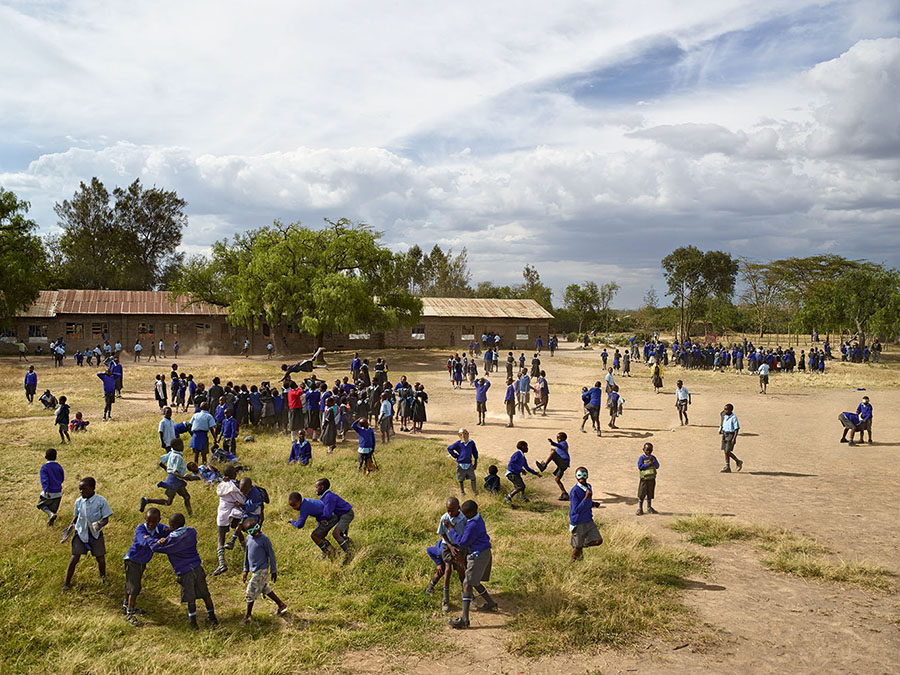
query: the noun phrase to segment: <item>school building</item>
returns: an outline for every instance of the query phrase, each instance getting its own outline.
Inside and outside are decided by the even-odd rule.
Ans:
[[[205,353],[232,353],[242,347],[246,337],[250,339],[252,353],[265,353],[267,341],[272,340],[277,352],[300,354],[315,350],[316,337],[303,333],[296,326],[288,325],[285,330],[272,331],[266,324],[254,333],[228,324],[226,309],[201,303],[189,304],[186,298],[179,297],[173,302],[165,291],[78,290],[63,289],[54,291],[42,291],[34,304],[15,319],[12,329],[5,334],[4,341],[22,340],[31,352],[61,337],[65,340],[68,352],[103,343],[104,336],[113,344],[118,340],[128,353],[139,338],[147,356],[152,342],[164,341],[168,354],[177,340],[180,352]],[[501,347],[508,349],[531,349],[539,336],[547,343],[551,314],[532,300],[451,298],[422,298],[424,313],[416,326],[375,333],[362,330],[347,335],[326,333],[323,342],[327,350],[429,347],[466,348],[471,341],[480,341],[483,334],[499,334],[502,338]]]

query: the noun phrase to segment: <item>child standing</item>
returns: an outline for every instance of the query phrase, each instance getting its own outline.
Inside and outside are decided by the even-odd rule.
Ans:
[[[653,444],[648,442],[643,445],[643,453],[638,460],[638,468],[640,475],[638,493],[639,505],[636,515],[640,516],[644,514],[643,507],[643,503],[646,498],[647,504],[647,512],[651,514],[655,514],[659,513],[652,507],[652,501],[655,495],[655,485],[657,472],[659,468],[659,463],[656,457],[653,456]]]
[[[462,428],[458,431],[459,440],[447,447],[448,452],[457,462],[456,478],[461,490],[461,494],[465,494],[465,490],[464,483],[466,479],[470,481],[473,493],[477,495],[476,480],[476,476],[475,472],[477,468],[478,454],[477,448],[473,440],[469,440],[469,433],[466,429]]]
[[[236,442],[238,434],[238,425],[237,421],[233,416],[233,412],[231,407],[226,407],[224,411],[224,416],[221,425],[221,434],[223,441],[223,449],[227,452],[236,455]]]
[[[254,603],[262,594],[274,601],[277,605],[276,615],[283,615],[287,610],[287,606],[275,593],[269,584],[270,574],[272,582],[277,581],[277,565],[273,547],[269,538],[261,532],[261,525],[254,519],[248,519],[243,526],[248,536],[245,552],[243,582],[247,582],[248,574],[252,573],[246,591],[246,613],[241,623],[245,625],[250,623]]]
[[[206,581],[206,576],[197,548],[197,534],[194,528],[185,526],[184,514],[174,512],[169,519],[170,533],[150,544],[152,552],[167,554],[181,589],[181,602],[187,604],[190,627],[195,630],[199,628],[196,617],[196,599],[203,599],[207,611],[206,624],[214,627],[219,625]]]
[[[56,462],[57,454],[56,449],[50,448],[45,453],[46,462],[42,465],[39,475],[42,490],[36,507],[48,516],[47,526],[52,526],[56,519],[62,496],[62,484],[64,480],[64,469]]]
[[[592,500],[592,486],[587,482],[588,472],[585,467],[577,467],[576,472],[576,483],[569,493],[570,505],[570,529],[571,535],[570,542],[572,549],[571,561],[574,562],[582,557],[583,548],[601,545],[603,540],[592,517],[592,508],[600,505]]]
[[[570,459],[567,440],[567,435],[564,431],[557,434],[557,441],[555,442],[551,439],[547,439],[551,446],[551,451],[546,461],[542,463],[538,461],[536,464],[540,472],[544,472],[551,461],[555,463],[556,468],[553,474],[556,483],[560,489],[561,493],[558,499],[560,501],[569,501],[569,495],[562,482],[563,477],[570,464]]]
[[[483,377],[482,377],[475,382],[475,391],[476,409],[478,416],[478,425],[484,425],[487,411],[486,405],[487,401],[487,392],[491,385],[490,381]]]
[[[157,508],[151,507],[145,513],[145,521],[136,527],[132,545],[124,557],[125,581],[125,593],[122,609],[128,623],[134,626],[142,625],[136,615],[145,613],[134,605],[142,587],[142,578],[146,565],[152,558],[153,552],[150,548],[150,543],[168,535],[170,531],[166,525],[160,524],[161,513]]]
[[[71,442],[68,429],[70,418],[70,407],[67,403],[67,397],[63,395],[59,397],[59,405],[56,410],[55,423],[57,425],[61,441],[60,443]]]
[[[382,442],[387,443],[390,439],[390,433],[393,421],[393,408],[390,399],[390,393],[386,391],[381,394],[381,406],[378,418],[379,428],[381,432]]]
[[[96,558],[101,582],[106,584],[105,541],[102,530],[108,524],[109,518],[113,513],[106,499],[96,493],[96,480],[89,476],[81,480],[79,484],[80,497],[75,501],[73,520],[65,531],[62,539],[63,543],[73,531],[70,560],[67,569],[63,587],[64,592],[70,590],[75,569],[82,555],[89,553]]]
[[[30,365],[24,379],[24,384],[26,399],[29,404],[33,404],[37,383],[37,375],[34,370],[34,366]]]
[[[688,425],[688,407],[691,403],[691,395],[687,388],[683,384],[682,380],[678,380],[676,383],[676,407],[678,411],[681,426]]]
[[[526,441],[522,440],[517,443],[517,450],[512,454],[508,464],[506,476],[514,486],[514,490],[505,497],[504,501],[509,504],[512,504],[512,500],[515,495],[521,493],[522,497],[522,501],[526,503],[530,501],[525,495],[525,486],[522,476],[526,471],[536,476],[541,475],[532,469],[528,464],[524,454],[528,452],[528,445]]]
[[[513,427],[513,421],[516,411],[516,388],[511,377],[507,377],[507,388],[505,398],[506,411],[509,418],[509,423],[506,425],[508,429]]]
[[[358,435],[358,471],[361,471],[365,465],[367,475],[374,467],[374,453],[376,441],[375,433],[369,426],[368,420],[361,416],[351,427]]]
[[[214,444],[217,440],[216,435],[216,422],[213,416],[209,412],[209,403],[204,401],[200,405],[200,410],[192,416],[190,423],[192,437],[190,443],[194,455],[193,460],[196,464],[201,462],[199,460],[202,454],[202,463],[206,463],[209,450],[209,432],[213,433]]]

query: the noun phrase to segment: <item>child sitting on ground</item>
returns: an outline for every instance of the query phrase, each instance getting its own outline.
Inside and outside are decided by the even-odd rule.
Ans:
[[[484,482],[484,488],[488,493],[495,494],[500,491],[501,484],[498,472],[498,467],[495,465],[490,465],[488,471],[488,476],[485,477]]]
[[[302,465],[308,465],[311,460],[311,444],[306,439],[306,432],[302,429],[298,431],[298,439],[292,445],[288,461],[288,465],[298,461]]]
[[[83,419],[83,415],[81,411],[75,413],[75,419],[71,421],[69,425],[69,429],[71,432],[84,431],[89,424],[89,422]]]

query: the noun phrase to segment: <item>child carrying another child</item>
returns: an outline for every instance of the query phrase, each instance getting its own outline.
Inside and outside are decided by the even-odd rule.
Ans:
[[[477,609],[484,612],[496,611],[498,606],[482,583],[490,580],[492,561],[491,545],[484,521],[478,511],[477,503],[469,499],[461,505],[461,510],[466,519],[466,525],[462,536],[458,537],[456,545],[451,545],[451,551],[455,559],[465,558],[465,573],[462,592],[462,612],[460,617],[449,621],[449,625],[456,629],[469,629],[469,611],[473,598],[472,594],[473,588],[486,603]]]

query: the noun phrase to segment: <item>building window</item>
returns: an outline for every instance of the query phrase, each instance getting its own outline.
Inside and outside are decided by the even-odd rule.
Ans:
[[[425,324],[420,324],[413,327],[411,331],[411,338],[415,340],[425,340]]]
[[[167,323],[163,325],[165,334],[170,335],[179,335],[179,323]],[[151,330],[152,333],[152,327]]]
[[[527,325],[521,326],[522,325],[516,327],[516,340],[529,340],[529,328]]]
[[[198,322],[195,325],[197,335],[206,335],[212,333],[212,328],[211,324],[207,323],[203,323]]]
[[[152,335],[154,332],[154,324],[150,323],[150,324],[142,322],[138,324],[138,335]]]
[[[474,325],[464,325],[462,328],[461,335],[460,339],[465,342],[469,342],[474,341],[475,337],[475,330]]]
[[[15,329],[8,329],[0,331],[0,337],[9,338],[16,338],[17,334]]]
[[[371,336],[370,333],[359,332],[349,333],[349,340],[369,340]]]
[[[29,324],[28,329],[28,334],[29,338],[46,338],[48,335],[48,327],[46,324],[42,325]]]
[[[66,334],[67,338],[72,339],[84,339],[84,325],[80,323],[66,323]]]
[[[220,336],[223,338],[227,338],[231,336],[232,332],[231,326],[229,325],[227,321],[222,321],[220,328]]]
[[[91,334],[93,339],[105,339],[105,336],[108,336],[109,332],[108,323],[103,323],[93,322],[92,325]]]

